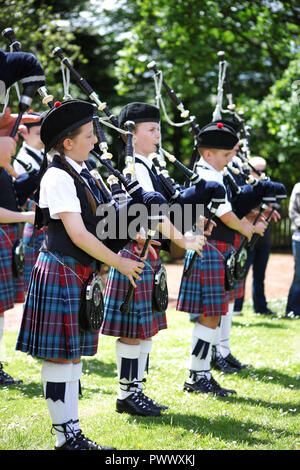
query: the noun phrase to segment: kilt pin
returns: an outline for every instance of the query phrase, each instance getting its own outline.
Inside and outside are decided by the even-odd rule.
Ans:
[[[13,277],[12,268],[12,246],[19,237],[19,224],[0,224],[0,314],[4,313],[5,311],[13,308],[15,303],[23,303],[25,298],[24,293],[24,277],[16,278]]]
[[[133,296],[131,300],[128,314],[124,314],[120,311],[120,307],[126,296],[130,283],[127,277],[114,268],[110,269],[104,295],[104,320],[101,329],[101,333],[105,335],[120,337],[140,338],[143,339],[150,338],[155,335],[161,330],[167,328],[166,312],[152,312],[152,296],[154,279],[154,275],[161,265],[159,257],[159,250],[155,249],[158,256],[156,261],[150,253],[144,264],[145,266],[141,275],[141,281],[136,281],[136,286]],[[129,242],[118,254],[125,258],[137,259],[133,251],[136,244],[135,242]]]

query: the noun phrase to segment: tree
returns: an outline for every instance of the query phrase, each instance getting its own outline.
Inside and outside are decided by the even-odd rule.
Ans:
[[[133,96],[153,103],[155,98],[152,80],[147,69],[147,63],[154,59],[163,71],[165,79],[181,98],[186,107],[202,126],[211,119],[214,106],[214,98],[217,92],[218,59],[217,52],[223,49],[226,53],[226,59],[229,63],[232,92],[238,109],[242,108],[248,121],[253,117],[256,135],[252,140],[253,154],[259,154],[261,150],[271,164],[271,171],[276,172],[276,167],[282,158],[289,160],[291,153],[300,153],[294,140],[293,148],[289,147],[289,155],[283,157],[273,133],[269,134],[270,124],[258,120],[261,102],[267,107],[267,97],[269,97],[268,109],[276,113],[276,106],[272,104],[274,82],[278,86],[295,55],[300,49],[299,35],[300,9],[297,0],[271,2],[270,0],[234,2],[225,0],[219,1],[189,0],[174,2],[167,0],[130,0],[119,4],[119,9],[110,16],[115,29],[128,35],[124,46],[120,51],[115,73],[119,80],[117,90],[122,95]],[[189,139],[181,139],[180,147],[174,148],[175,152],[186,163],[191,152]],[[166,128],[166,142],[170,144],[176,134],[184,135],[184,130]],[[168,110],[179,119],[179,115],[169,103]],[[299,115],[294,117],[299,124]]]

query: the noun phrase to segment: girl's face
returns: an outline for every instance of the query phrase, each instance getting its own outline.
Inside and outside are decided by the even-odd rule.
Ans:
[[[143,122],[137,124],[135,131],[133,132],[134,138],[134,145],[136,153],[147,157],[151,153],[156,152],[156,147],[159,143],[160,139],[160,132],[159,123],[153,122]]]
[[[92,121],[81,126],[77,135],[73,138],[66,138],[63,143],[65,150],[65,154],[70,158],[71,158],[78,163],[82,163],[84,161],[88,159],[89,153],[92,151],[97,140],[93,130],[93,123]]]

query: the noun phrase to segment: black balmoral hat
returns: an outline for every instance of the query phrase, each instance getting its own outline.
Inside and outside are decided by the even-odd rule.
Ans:
[[[45,114],[42,119],[41,132],[41,139],[45,146],[45,153],[47,153],[59,140],[70,132],[83,125],[93,120],[93,116],[94,104],[80,100],[70,100],[62,103],[59,102],[55,103],[55,107]]]
[[[240,128],[240,123],[234,116],[226,119],[222,119],[214,121],[212,122],[216,124],[219,122],[223,123],[225,125],[230,127],[236,132],[238,132]]]
[[[127,121],[133,121],[134,123],[147,122],[160,122],[160,112],[158,107],[146,103],[138,102],[133,102],[124,106],[121,110],[118,118],[119,126],[121,129]]]
[[[30,109],[25,113],[27,114],[36,116],[40,116],[40,121],[30,123],[26,123],[24,124],[28,129],[35,126],[41,126],[42,122],[42,118],[43,114],[42,112],[35,112],[34,110]]]
[[[197,146],[204,148],[213,148],[220,149],[229,150],[233,149],[238,142],[238,137],[236,132],[231,126],[224,124],[224,121],[217,121],[209,124],[203,127],[200,131],[197,138]]]

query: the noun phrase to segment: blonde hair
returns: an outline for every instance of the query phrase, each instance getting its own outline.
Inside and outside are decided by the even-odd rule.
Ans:
[[[265,168],[267,163],[266,160],[262,157],[258,156],[254,156],[249,159],[249,163],[254,167],[256,166],[254,165],[263,165]]]

